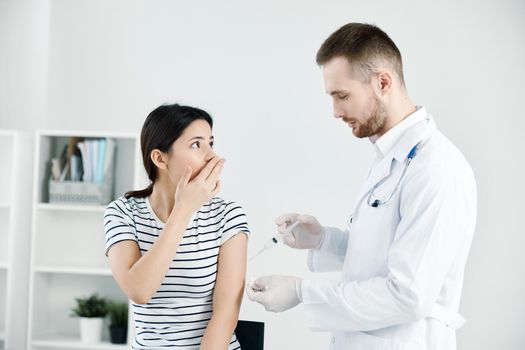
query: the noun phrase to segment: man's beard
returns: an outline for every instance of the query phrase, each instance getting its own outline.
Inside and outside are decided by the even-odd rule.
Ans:
[[[362,124],[358,124],[358,127],[353,129],[354,135],[359,138],[369,137],[376,134],[384,127],[386,119],[386,110],[384,106],[378,98],[374,95],[374,104],[372,110],[368,119]]]

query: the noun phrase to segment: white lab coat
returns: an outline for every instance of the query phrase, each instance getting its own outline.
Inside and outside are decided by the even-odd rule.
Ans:
[[[432,118],[422,107],[405,119],[412,125],[404,130],[386,154],[376,159],[361,191],[354,209],[353,219],[349,230],[326,227],[326,236],[319,251],[309,251],[308,266],[313,272],[342,271],[342,281],[316,280],[304,279],[301,289],[307,323],[313,330],[327,330],[333,332],[330,349],[375,350],[451,350],[456,349],[455,331],[464,321],[458,313],[465,264],[473,237],[476,218],[476,184],[471,168],[459,150],[442,134],[438,131]],[[421,142],[399,189],[388,203],[375,208],[366,203],[372,186],[379,184],[374,193],[374,199],[383,199],[391,193],[401,175],[408,153],[418,142]]]

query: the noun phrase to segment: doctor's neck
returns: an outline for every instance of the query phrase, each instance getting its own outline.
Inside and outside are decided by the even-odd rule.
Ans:
[[[405,89],[401,89],[392,93],[389,104],[384,106],[386,115],[384,127],[375,135],[377,139],[383,135],[417,110],[417,108],[412,101]]]

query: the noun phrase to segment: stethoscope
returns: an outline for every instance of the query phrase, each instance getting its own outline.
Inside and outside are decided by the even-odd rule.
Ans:
[[[375,208],[385,204],[389,203],[395,194],[398,190],[406,175],[407,170],[412,160],[416,155],[418,147],[421,142],[419,142],[412,148],[408,155],[406,159],[404,168],[402,173],[396,185],[389,195],[383,200],[377,199],[373,200],[375,190],[385,182],[388,178],[385,179],[374,185],[369,191],[366,202],[368,206]],[[351,214],[348,220],[348,226],[351,227],[355,214]]]
[[[403,172],[396,185],[387,198],[383,200],[375,199],[373,202],[372,199],[374,196],[374,192],[384,181],[381,182],[373,186],[369,193],[367,200],[367,204],[372,207],[376,208],[382,205],[386,204],[392,199],[394,195],[398,190],[406,174],[408,168],[413,158],[415,157],[419,144],[418,142],[411,150],[408,155],[406,160]]]

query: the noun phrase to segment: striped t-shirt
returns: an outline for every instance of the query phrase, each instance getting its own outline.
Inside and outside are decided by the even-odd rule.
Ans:
[[[132,349],[164,349],[172,347],[178,349],[199,349],[203,334],[212,315],[212,301],[217,272],[217,265],[220,246],[230,238],[240,232],[249,233],[246,217],[241,205],[218,198],[213,198],[193,214],[168,271],[160,287],[147,304],[132,303],[132,310],[135,322],[136,334]],[[112,245],[125,240],[136,241],[142,255],[146,253],[162,231],[164,224],[155,214],[147,198],[121,197],[108,205],[105,212],[104,221],[106,241],[106,255]],[[241,349],[236,337],[233,333],[228,350]]]

